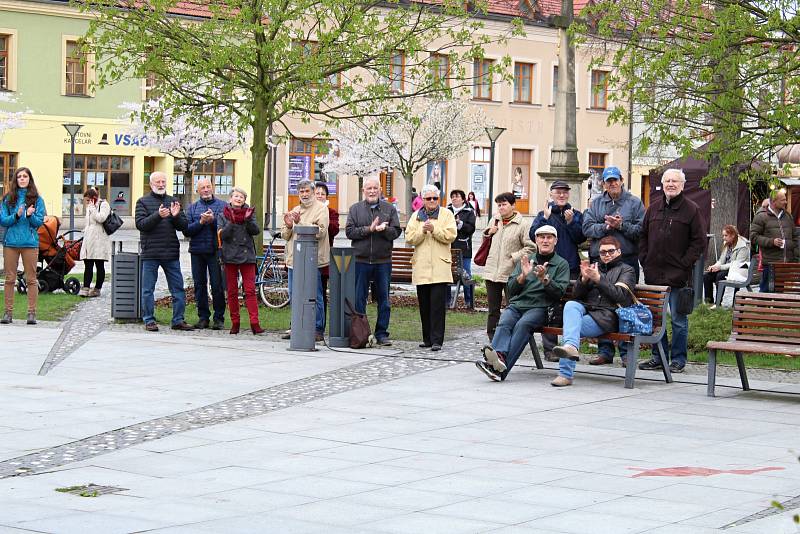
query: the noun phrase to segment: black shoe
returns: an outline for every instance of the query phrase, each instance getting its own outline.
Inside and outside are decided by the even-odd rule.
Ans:
[[[552,351],[545,353],[545,361],[550,362],[559,362],[560,358],[553,353]]]
[[[214,320],[212,328],[214,330],[223,330],[224,328],[224,320]]]
[[[503,354],[494,350],[490,345],[483,346],[482,353],[484,359],[496,372],[500,373],[504,372],[507,368]]]
[[[160,330],[159,329],[158,325],[154,322],[150,322],[150,323],[145,324],[145,330],[149,332],[157,332]]]
[[[210,324],[209,320],[205,319],[200,319],[194,326],[195,329],[205,329],[209,328]]]
[[[392,342],[388,337],[384,337],[376,340],[377,345],[382,346],[392,346]]]
[[[318,332],[315,335],[315,343],[324,342],[324,336],[322,333]]]
[[[5,312],[1,320],[0,319],[0,324],[10,324],[13,322],[12,313],[10,312]]]
[[[650,359],[646,361],[639,363],[638,368],[641,370],[659,370],[663,368],[662,363],[657,360]]]
[[[678,364],[677,362],[671,362],[669,366],[671,373],[683,373],[685,365]]]
[[[195,328],[188,324],[184,321],[173,325],[171,327],[172,330],[183,331],[193,331],[194,329]]]
[[[424,343],[420,343],[419,346],[421,348],[430,348],[431,346],[431,344],[426,343],[422,342]]]
[[[488,377],[493,381],[498,382],[502,380],[500,374],[495,371],[487,362],[480,360],[475,362],[476,367],[484,373]]]
[[[36,319],[35,314],[34,312],[29,312],[28,311],[26,324],[31,325],[36,325],[37,323]]]
[[[440,351],[442,348],[442,346],[438,344],[433,344],[431,347],[431,351]]]

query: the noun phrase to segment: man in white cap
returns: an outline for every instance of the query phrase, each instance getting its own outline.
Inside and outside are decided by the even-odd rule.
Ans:
[[[507,283],[508,307],[503,311],[491,343],[483,348],[483,359],[476,362],[476,366],[493,381],[500,381],[505,379],[526,346],[534,329],[543,325],[547,318],[547,309],[559,301],[562,297],[569,282],[569,265],[567,261],[556,254],[557,231],[552,225],[545,225],[535,231],[536,252],[522,257],[515,267]]]

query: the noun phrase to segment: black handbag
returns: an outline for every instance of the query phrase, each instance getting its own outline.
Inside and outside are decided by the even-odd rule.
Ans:
[[[694,308],[694,292],[693,287],[674,288],[671,290],[676,292],[676,313],[684,315],[688,315],[692,313]]]
[[[106,219],[102,224],[103,229],[107,235],[111,235],[117,231],[123,224],[122,219],[117,215],[115,210],[112,209]]]

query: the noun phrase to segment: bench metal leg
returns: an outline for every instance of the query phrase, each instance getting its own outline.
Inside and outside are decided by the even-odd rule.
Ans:
[[[630,343],[626,357],[626,369],[624,387],[628,389],[633,389],[635,377],[638,365],[638,359],[640,348],[638,341],[634,337],[634,341]]]
[[[538,349],[535,338],[535,334],[531,334],[529,341],[529,345],[536,364],[536,368],[540,370],[544,368]]]
[[[716,367],[717,360],[716,359],[716,349],[709,349],[708,356],[708,363],[707,396],[715,397],[715,389]]]
[[[457,305],[458,298],[459,292],[462,286],[462,284],[460,280],[455,284],[455,289],[454,294],[449,304],[449,308],[452,309],[456,309]]]
[[[746,373],[744,361],[743,353],[739,352],[734,352],[735,355],[743,389],[746,391],[750,389],[749,384]]]
[[[727,287],[728,286],[724,284],[719,282],[716,285],[717,293],[715,299],[715,304],[718,308],[721,304]]]
[[[664,349],[660,341],[657,344],[657,348],[659,353],[662,364],[662,370],[666,383],[672,383],[673,381],[671,374],[671,371],[669,367]]]

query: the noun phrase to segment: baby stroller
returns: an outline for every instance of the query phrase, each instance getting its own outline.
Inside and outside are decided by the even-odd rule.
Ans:
[[[58,233],[61,223],[58,217],[52,216],[46,216],[43,225],[37,230],[39,238],[39,260],[40,264],[37,270],[37,279],[40,292],[51,292],[61,289],[70,294],[77,295],[81,285],[80,281],[74,277],[65,278],[80,258],[81,243],[84,238],[74,239],[67,239],[71,236],[82,233],[77,230],[69,231],[59,235]],[[24,273],[20,271],[17,275],[17,292],[22,293],[27,293],[27,285],[24,277]]]

